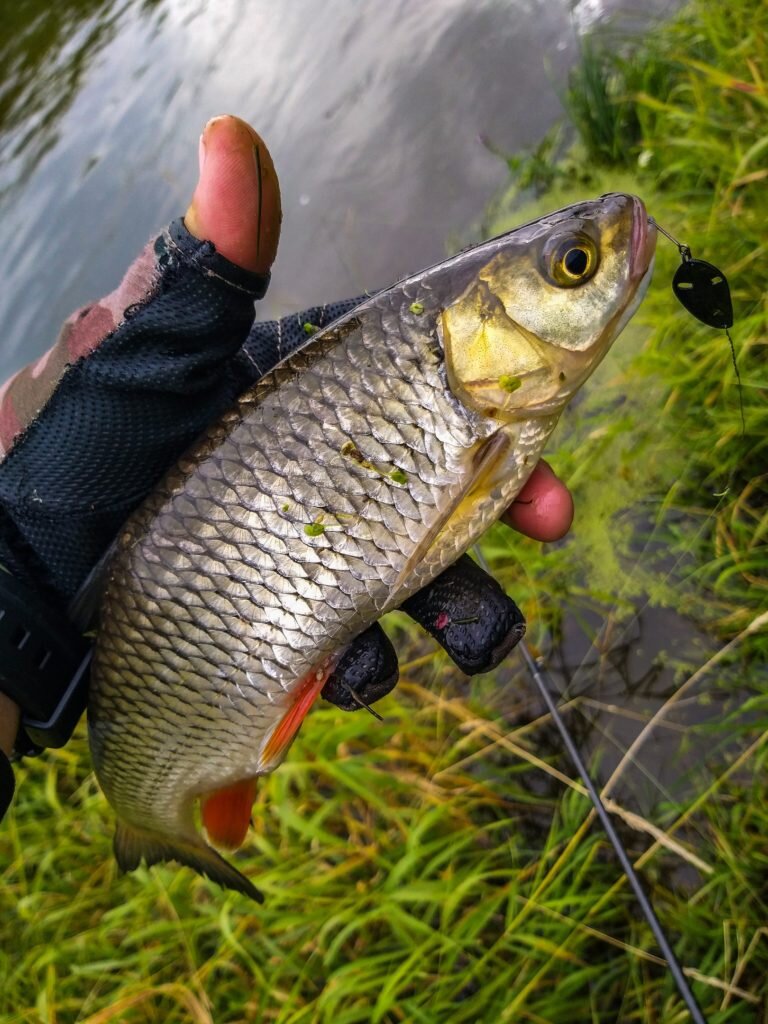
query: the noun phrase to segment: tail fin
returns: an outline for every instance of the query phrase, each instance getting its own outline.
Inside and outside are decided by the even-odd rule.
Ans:
[[[263,902],[264,896],[248,879],[203,841],[183,839],[172,841],[164,837],[132,827],[118,820],[114,841],[114,850],[117,862],[122,871],[131,871],[138,867],[143,859],[148,867],[162,861],[174,860],[194,870],[225,888],[239,892],[259,902]]]

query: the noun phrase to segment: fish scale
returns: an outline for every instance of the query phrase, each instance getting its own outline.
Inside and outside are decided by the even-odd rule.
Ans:
[[[120,815],[115,851],[124,868],[174,857],[224,884],[254,894],[252,885],[200,838],[194,805],[199,797],[205,822],[238,837],[243,829],[229,827],[219,794],[231,793],[238,815],[247,812],[250,780],[274,768],[345,646],[383,614],[452,564],[498,516],[526,481],[566,399],[579,386],[571,365],[576,358],[585,364],[584,379],[612,341],[616,313],[626,311],[641,295],[653,251],[646,245],[638,262],[634,249],[638,205],[632,197],[608,197],[587,206],[595,222],[586,224],[598,237],[604,223],[620,223],[624,248],[617,258],[611,250],[601,257],[607,267],[599,290],[583,295],[574,324],[553,325],[568,337],[539,338],[543,364],[512,397],[501,386],[502,374],[515,374],[519,350],[526,369],[532,360],[524,303],[517,313],[517,291],[530,287],[542,246],[553,232],[573,231],[568,209],[453,258],[370,299],[275,368],[196,444],[125,527],[110,565],[94,657],[89,715],[91,750],[101,786]],[[452,381],[451,345],[469,346],[472,376]],[[503,365],[487,367],[489,351],[499,351],[498,332],[509,341]],[[570,383],[558,368],[568,362]],[[485,342],[493,328],[495,350]]]

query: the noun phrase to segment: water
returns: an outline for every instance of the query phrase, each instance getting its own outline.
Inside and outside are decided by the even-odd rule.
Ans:
[[[577,52],[577,29],[598,17],[607,5],[591,0],[570,4],[564,0],[399,0],[391,3],[293,0],[277,5],[261,0],[65,0],[53,6],[42,0],[2,1],[4,30],[0,50],[0,320],[3,324],[0,379],[39,354],[53,342],[62,320],[74,309],[111,289],[149,236],[186,209],[196,179],[198,134],[209,116],[232,111],[251,121],[269,144],[282,182],[285,224],[271,291],[260,312],[268,317],[382,286],[439,258],[469,230],[505,179],[506,167],[481,140],[509,153],[536,142],[562,113],[558,91]]]

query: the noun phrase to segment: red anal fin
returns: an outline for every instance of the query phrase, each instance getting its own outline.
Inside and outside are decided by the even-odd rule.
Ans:
[[[216,846],[235,851],[243,843],[250,823],[252,806],[255,798],[256,788],[256,779],[245,779],[225,787],[203,797],[201,806],[202,820],[209,838]]]
[[[265,771],[269,771],[280,763],[292,741],[295,737],[301,724],[323,687],[338,660],[338,655],[334,655],[309,671],[295,686],[292,703],[288,711],[280,721],[267,741],[261,755],[261,761]]]

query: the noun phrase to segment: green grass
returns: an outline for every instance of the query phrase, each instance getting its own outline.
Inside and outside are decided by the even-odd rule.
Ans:
[[[261,908],[172,866],[119,877],[111,854],[112,815],[94,783],[82,734],[65,750],[25,764],[14,810],[0,834],[0,1019],[6,1024],[133,1022],[473,1022],[681,1022],[688,1018],[582,794],[513,659],[489,676],[466,682],[399,618],[392,622],[405,665],[399,690],[382,705],[386,723],[325,708],[313,712],[286,763],[259,788],[252,833],[239,862],[267,895]],[[590,42],[568,97],[580,141],[555,165],[547,142],[532,161],[511,160],[512,184],[492,228],[588,195],[622,188],[641,194],[657,220],[727,272],[733,288],[746,429],[742,435],[736,383],[725,336],[699,325],[678,306],[668,286],[678,255],[661,241],[656,279],[635,324],[597,375],[582,402],[566,415],[553,446],[553,460],[575,492],[579,517],[567,544],[545,547],[494,529],[483,546],[500,579],[525,609],[537,647],[555,649],[564,620],[579,621],[606,647],[595,613],[619,636],[645,605],[669,617],[681,612],[704,627],[709,638],[701,655],[667,653],[684,697],[662,696],[668,715],[653,735],[673,736],[680,767],[645,818],[632,799],[639,772],[628,765],[616,794],[625,835],[711,1023],[768,1021],[768,742],[767,630],[749,630],[768,607],[768,401],[766,373],[768,174],[768,8],[743,0],[724,5],[698,0],[647,40],[612,55]],[[593,691],[591,682],[565,713],[585,741]],[[616,716],[603,708],[591,737],[596,766],[613,751],[599,736]],[[689,684],[685,680],[727,642],[733,645]]]

